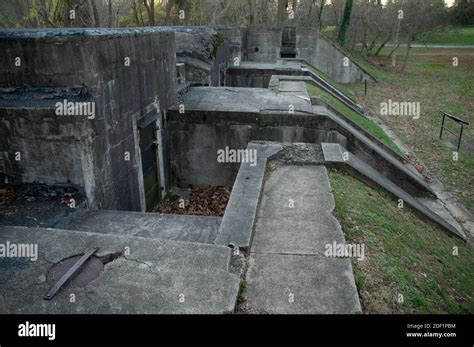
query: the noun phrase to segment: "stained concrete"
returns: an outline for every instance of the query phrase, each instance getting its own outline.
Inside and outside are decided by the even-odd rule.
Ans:
[[[145,208],[142,183],[141,160],[138,150],[139,140],[137,124],[143,117],[154,116],[164,124],[164,112],[176,99],[176,53],[174,32],[168,28],[102,29],[50,29],[0,30],[0,60],[6,62],[0,66],[0,88],[5,88],[0,93],[0,153],[5,153],[4,158],[7,174],[17,177],[19,182],[34,182],[53,184],[70,182],[84,188],[89,206],[95,208],[141,211]],[[64,98],[96,103],[95,119],[55,115],[54,100]],[[37,100],[33,104],[5,102],[5,96],[13,88],[17,88],[27,96],[42,89],[49,99],[45,107],[45,101]],[[166,131],[161,126],[162,144],[159,154],[163,162],[167,162],[169,152]],[[164,164],[162,174],[165,178],[162,184],[166,186],[171,177]],[[21,152],[23,160],[16,162],[14,156],[17,151]],[[22,66],[15,66],[16,57],[22,58]],[[76,95],[76,89],[84,89],[87,93]],[[65,93],[46,92],[65,88]],[[130,161],[123,160],[127,151],[130,155]],[[49,160],[43,160],[46,152]]]
[[[269,177],[265,182],[261,205],[259,209],[251,250],[247,275],[246,300],[250,310],[262,313],[297,314],[361,313],[361,309],[349,258],[330,258],[325,256],[325,246],[334,242],[342,245],[345,241],[340,224],[332,214],[334,207],[334,202],[325,166],[282,166],[269,173]],[[290,207],[290,199],[294,200],[294,208]]]
[[[84,211],[80,216],[64,227],[64,229],[99,233],[141,237],[179,241],[195,242],[212,244],[216,238],[222,219],[223,218],[217,217],[180,215],[149,213],[97,210]]]
[[[406,167],[399,157],[372,136],[344,116],[324,106],[313,106],[304,96],[291,92],[282,92],[271,89],[247,88],[191,88],[190,92],[183,97],[185,112],[180,114],[178,108],[172,108],[170,112],[172,160],[171,165],[177,186],[199,185],[228,185],[233,183],[239,167],[230,163],[224,165],[217,163],[214,156],[218,150],[226,147],[244,149],[251,140],[268,141],[313,143],[336,142],[345,146],[362,160],[411,194],[418,196],[435,196],[428,182]]]
[[[240,277],[229,272],[231,249],[227,247],[186,242],[169,241],[143,238],[48,229],[13,227],[0,227],[0,242],[38,244],[39,258],[34,262],[24,258],[0,258],[0,294],[3,298],[6,310],[10,313],[82,313],[102,314],[115,313],[129,314],[134,313],[156,314],[161,313],[229,313],[233,311],[239,288]],[[45,281],[47,272],[53,264],[65,258],[80,254],[92,247],[101,247],[97,255],[105,264],[103,272],[94,280],[82,288],[64,287],[50,302],[43,299],[50,286]],[[70,302],[70,294],[75,294],[75,303]],[[181,294],[184,294],[184,303],[180,302]]]
[[[296,30],[296,46],[297,58],[303,59],[328,75],[334,80],[339,83],[359,83],[365,81],[372,82],[376,80],[367,71],[353,60],[349,54],[328,39],[315,28],[298,27]]]

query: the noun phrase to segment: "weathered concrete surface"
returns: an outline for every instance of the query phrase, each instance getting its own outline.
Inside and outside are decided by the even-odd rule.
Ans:
[[[252,253],[249,263],[249,269],[247,275],[247,288],[248,302],[250,309],[259,313],[280,314],[351,314],[362,313],[356,290],[350,262],[346,259],[324,258],[313,256],[281,254]],[[293,294],[294,302],[290,303],[290,294]]]
[[[322,165],[324,161],[321,145],[317,144],[299,143],[282,143],[282,150],[269,158],[272,164],[279,165]]]
[[[344,237],[339,223],[332,214],[335,205],[325,167],[311,166],[300,167],[296,166],[284,166],[271,173],[270,177],[265,183],[265,188],[261,203],[256,228],[256,232],[252,244],[251,252],[264,253],[274,253],[307,254],[324,256],[325,245],[333,242],[344,243]]]
[[[239,164],[217,162],[218,150],[222,150],[227,147],[238,150],[246,148],[249,142],[253,140],[280,141],[289,142],[300,140],[305,133],[303,128],[295,129],[290,129],[283,124],[274,124],[268,127],[263,124],[259,128],[251,124],[265,122],[266,114],[278,114],[278,119],[292,119],[298,114],[311,112],[312,108],[310,102],[292,95],[283,95],[267,89],[231,88],[191,88],[190,92],[184,96],[185,113],[181,115],[175,107],[170,112],[171,137],[172,141],[171,152],[171,166],[176,185],[183,187],[191,185],[199,186],[204,185],[219,185],[228,186],[232,185],[239,168]],[[290,105],[293,105],[295,114],[290,113]],[[319,131],[314,136],[318,138]]]
[[[169,240],[179,241],[183,241],[212,244],[216,238],[222,219],[223,218],[217,217],[180,215],[149,213],[97,210],[89,210],[83,212],[80,216],[64,227],[63,229],[92,232],[104,234],[111,234]]]
[[[333,215],[334,203],[325,166],[282,166],[273,171],[266,182],[255,228],[255,235],[252,243],[247,277],[246,298],[249,309],[253,311],[279,314],[346,313],[360,313],[361,309],[349,258],[330,258],[325,256],[326,245],[335,242],[339,244],[345,243],[341,227]]]
[[[245,56],[245,60],[257,62],[262,62],[275,63],[280,57],[280,52],[282,44],[282,33],[281,29],[269,27],[249,27],[246,31],[247,48]]]
[[[227,245],[231,244],[243,250],[247,250],[250,246],[256,215],[261,193],[268,157],[276,153],[282,149],[281,145],[277,144],[252,142],[246,149],[257,151],[258,158],[256,166],[252,166],[248,163],[242,163],[233,187],[231,196],[226,209],[216,240],[216,244]]]
[[[303,59],[328,75],[337,82],[342,83],[359,83],[365,80],[371,82],[375,80],[370,74],[352,60],[347,53],[326,38],[314,28],[308,28],[300,27],[296,29],[296,44],[297,58]],[[344,63],[347,58],[347,64]]]
[[[42,103],[3,104],[4,97],[0,95],[0,134],[0,152],[7,153],[6,160],[12,162],[16,151],[21,152],[23,161],[7,164],[7,173],[26,181],[36,180],[41,183],[64,183],[69,181],[84,187],[90,208],[141,210],[145,207],[141,184],[141,160],[138,150],[139,137],[136,124],[144,117],[155,115],[163,123],[164,111],[176,100],[175,40],[173,32],[165,28],[144,28],[140,29],[68,29],[0,30],[0,60],[5,63],[0,66],[0,88],[20,88],[22,93],[27,94],[36,88],[46,91],[57,88],[83,88],[87,91],[80,101],[95,101],[95,118],[60,116],[55,115],[54,97],[46,107]],[[165,162],[168,158],[167,137],[162,128],[162,144],[160,156]],[[63,96],[75,102],[73,93],[68,92]],[[16,57],[22,58],[21,66],[15,66]],[[162,175],[169,181],[166,164]],[[131,153],[129,162],[123,159],[126,152]],[[43,160],[46,152],[50,160]]]
[[[434,193],[429,183],[422,177],[408,168],[401,162],[399,157],[394,155],[391,150],[387,150],[385,145],[381,146],[379,141],[355,124],[346,117],[337,113],[332,109],[327,109],[326,114],[335,124],[334,129],[348,137],[348,145],[347,149],[353,153],[361,160],[378,172],[392,181],[412,195],[426,197],[434,197]]]
[[[332,164],[331,163],[349,168],[357,174],[359,174],[401,199],[417,211],[431,220],[440,226],[449,233],[466,241],[466,235],[458,223],[450,224],[451,218],[445,219],[444,212],[440,213],[438,204],[434,204],[436,209],[432,210],[426,199],[418,199],[404,190],[399,186],[377,171],[344,148],[342,148],[337,144],[322,144],[322,147],[325,159],[328,164]]]
[[[300,76],[305,73],[298,64],[282,64],[282,62],[272,63],[242,62],[240,62],[238,66],[232,65],[230,67],[227,71],[226,82],[226,86],[233,87],[258,88],[268,88],[272,76],[279,75]]]
[[[6,309],[9,313],[184,313],[227,313],[233,311],[239,287],[239,276],[229,273],[230,249],[222,246],[111,235],[106,235],[60,230],[14,227],[0,227],[0,242],[37,244],[39,253],[38,261],[33,262],[25,258],[0,258],[0,294],[3,298]],[[105,264],[103,272],[94,280],[82,288],[73,288],[66,286],[50,302],[43,299],[50,286],[45,280],[47,272],[53,264],[65,258],[82,253],[90,247],[101,247],[97,255]],[[75,294],[75,303],[70,303],[70,294]]]
[[[399,157],[395,155],[372,136],[345,117],[322,106],[313,106],[302,96],[284,92],[279,93],[279,84],[277,89],[241,88],[194,88],[182,98],[186,113],[180,114],[177,108],[170,109],[171,138],[172,142],[172,166],[175,182],[177,186],[200,185],[231,185],[238,169],[238,165],[217,163],[217,151],[226,147],[243,150],[252,140],[263,141],[313,143],[336,142],[345,146],[362,160],[410,193],[416,196],[434,196],[428,182],[406,167]]]

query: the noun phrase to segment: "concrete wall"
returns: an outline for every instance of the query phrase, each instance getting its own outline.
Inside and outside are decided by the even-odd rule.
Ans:
[[[186,79],[191,85],[210,86],[220,86],[223,79],[221,72],[225,75],[225,71],[232,57],[231,55],[231,43],[225,40],[221,33],[209,27],[170,27],[169,29],[175,31],[176,50],[177,62],[186,64]],[[222,32],[230,35],[227,30]],[[236,49],[234,45],[232,49]]]
[[[308,27],[296,28],[296,58],[305,60],[333,78],[336,82],[343,83],[352,83],[363,82],[366,78],[370,83],[373,79],[362,67],[357,64],[342,50],[319,33],[316,29]],[[287,37],[290,42],[293,38],[289,39],[292,28],[284,27],[215,27],[215,30],[221,34],[232,48],[233,55],[240,57],[242,61],[246,61],[274,63],[281,58],[280,54],[283,43],[283,37]],[[349,57],[348,66],[344,66],[344,58]]]
[[[229,66],[234,66],[234,62],[241,62],[243,59],[243,47],[244,33],[245,33],[243,28],[235,27],[230,27],[220,26],[218,27],[213,27],[218,33],[224,39],[228,46],[229,50]],[[239,60],[235,60],[236,57]]]
[[[185,116],[171,110],[172,126],[171,141],[172,157],[171,166],[176,185],[184,187],[191,185],[232,185],[233,181],[238,170],[238,164],[222,164],[217,162],[217,151],[227,146],[232,149],[245,149],[250,141],[300,142],[305,143],[339,143],[387,178],[414,196],[428,196],[426,188],[389,161],[384,153],[375,150],[348,130],[328,117],[302,114],[294,114],[282,113],[278,114],[239,112],[187,111]]]
[[[342,83],[357,83],[362,82],[367,79],[370,83],[374,79],[369,75],[359,66],[352,61],[342,50],[318,33],[316,29],[310,28],[297,28],[296,33],[296,42],[297,58],[306,60],[306,61],[331,77],[337,82]],[[344,58],[349,58],[347,66],[345,66]]]
[[[0,124],[0,171],[12,175],[8,178],[13,182],[12,176],[25,182],[31,182],[36,181],[52,185],[69,182],[84,188],[83,163],[90,161],[88,141],[92,132],[86,121],[80,121],[75,117],[55,116],[53,105],[51,107],[6,109],[1,111]]]
[[[96,117],[92,120],[80,120],[81,124],[53,116],[53,108],[27,110],[28,104],[13,106],[0,101],[0,132],[10,134],[9,140],[0,142],[0,152],[8,152],[8,162],[1,165],[10,169],[25,182],[42,180],[46,183],[71,180],[84,186],[90,207],[106,209],[142,210],[144,203],[142,185],[141,161],[138,146],[137,123],[146,115],[155,112],[160,124],[166,124],[162,111],[166,110],[176,99],[175,41],[173,33],[161,28],[146,29],[80,30],[67,29],[63,30],[0,31],[0,59],[3,63],[0,67],[0,87],[38,88],[84,86],[90,91],[90,99],[96,103]],[[12,149],[20,148],[27,158],[39,158],[35,160],[25,160],[16,165],[10,165]],[[163,143],[162,161],[167,161],[168,137],[162,128]],[[25,137],[24,141],[12,140],[15,131],[21,131]],[[16,56],[23,61],[19,68],[14,65]],[[130,152],[131,160],[125,162],[125,152]],[[58,163],[62,163],[69,168],[58,170]],[[126,66],[125,58],[129,58],[130,66]]]
[[[247,31],[246,40],[247,41],[246,46],[246,60],[256,62],[261,62],[274,63],[280,59],[280,53],[282,42],[282,30],[277,28],[255,27],[249,27]]]

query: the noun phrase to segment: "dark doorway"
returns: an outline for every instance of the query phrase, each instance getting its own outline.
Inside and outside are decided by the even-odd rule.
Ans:
[[[140,146],[142,165],[144,182],[144,186],[146,205],[146,210],[149,211],[153,210],[158,204],[160,200],[160,183],[158,169],[158,147],[156,121],[145,127],[139,129],[140,137]]]
[[[287,27],[283,29],[282,34],[281,58],[296,58],[296,31],[294,27]]]

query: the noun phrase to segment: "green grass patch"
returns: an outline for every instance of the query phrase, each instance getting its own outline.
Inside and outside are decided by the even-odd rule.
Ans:
[[[338,170],[330,170],[329,175],[336,203],[335,213],[343,228],[348,243],[361,243],[365,245],[365,259],[361,261],[353,260],[354,275],[365,313],[462,313],[474,313],[474,260],[472,246],[448,235],[438,227],[421,219],[407,206],[403,209],[398,208],[396,199],[387,193],[370,187],[358,179]],[[457,247],[458,255],[453,255],[453,247]],[[401,294],[404,302],[398,302]]]
[[[401,72],[405,51],[402,47],[397,54],[397,64],[394,68],[388,55],[391,49],[384,49],[379,57],[372,57],[373,65],[372,69],[377,70],[376,76],[379,83],[370,85],[366,96],[362,85],[353,85],[351,89],[365,107],[378,115],[381,103],[390,100],[397,101],[421,102],[421,116],[419,120],[411,120],[405,117],[387,116],[379,116],[413,151],[435,178],[440,180],[446,189],[455,194],[461,203],[474,212],[474,191],[470,188],[474,183],[474,155],[472,151],[474,140],[474,62],[473,49],[423,48],[413,48],[407,66],[405,73]],[[448,133],[443,136],[443,141],[438,140],[441,122],[440,110],[446,111],[470,123],[464,130],[463,141],[469,143],[467,148],[460,151],[460,160],[456,163],[452,158],[457,139]],[[454,130],[459,131],[457,124],[449,122],[448,126]],[[459,67],[453,67],[453,57],[459,58]]]
[[[370,134],[377,138],[389,147],[402,156],[403,154],[398,147],[383,130],[375,123],[369,119],[365,117],[360,115],[345,105],[337,99],[331,95],[320,88],[315,86],[307,81],[306,86],[309,95],[314,96],[319,96],[325,101],[337,110],[364,129]]]
[[[423,44],[434,45],[474,45],[474,27],[456,27],[445,30],[436,31],[427,34],[415,43]]]

